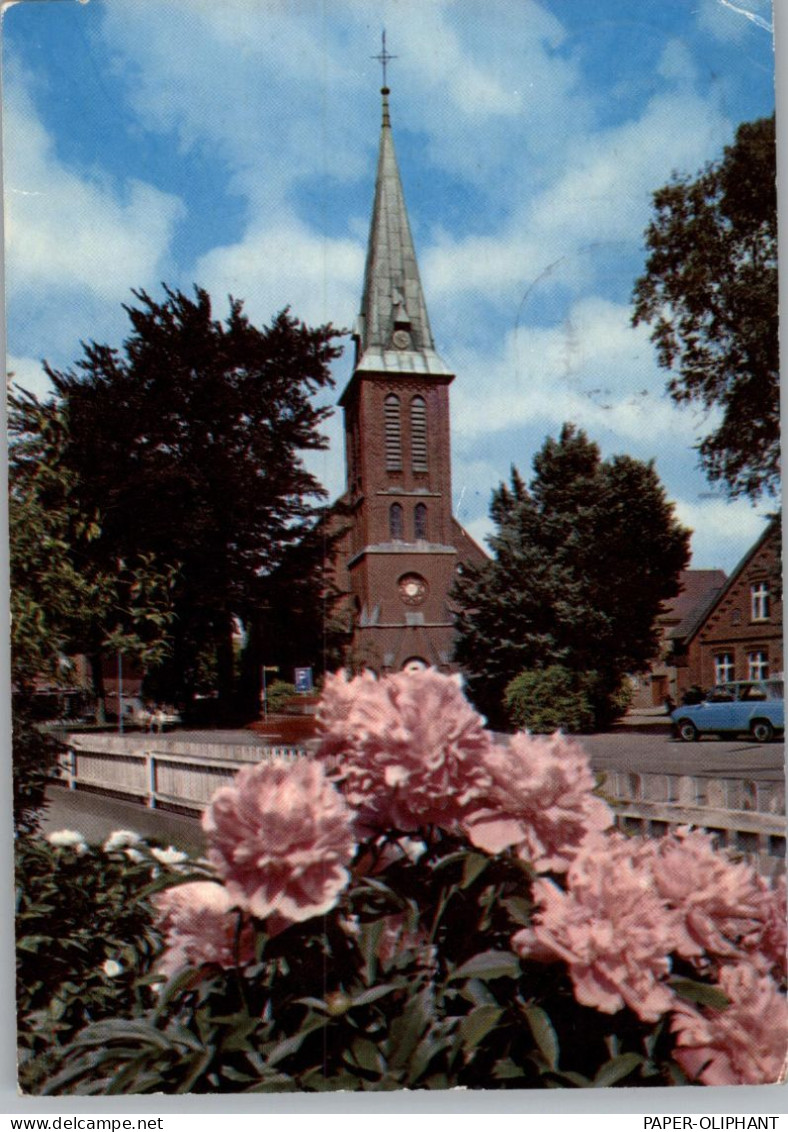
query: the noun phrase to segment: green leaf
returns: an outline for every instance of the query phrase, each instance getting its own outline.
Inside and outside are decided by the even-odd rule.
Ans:
[[[644,1058],[637,1053],[629,1052],[620,1055],[610,1060],[601,1067],[593,1081],[593,1087],[598,1088],[614,1085],[628,1076],[639,1066],[644,1063]]]
[[[393,1019],[390,1025],[387,1047],[389,1064],[395,1069],[406,1066],[424,1033],[428,1029],[432,1016],[433,999],[430,987],[425,987],[420,993],[412,997],[402,1015]]]
[[[380,1076],[385,1072],[386,1066],[385,1060],[377,1046],[367,1038],[357,1037],[352,1042],[350,1053],[356,1065],[363,1070],[374,1073]]]
[[[521,970],[519,958],[513,952],[490,950],[478,954],[456,969],[450,977],[451,981],[461,978],[474,978],[491,979],[504,977],[511,978],[519,977]]]
[[[497,1080],[509,1080],[521,1078],[525,1076],[524,1070],[509,1057],[499,1059],[495,1064],[493,1071],[493,1078]]]
[[[307,1018],[297,1033],[268,1049],[263,1051],[266,1058],[267,1065],[271,1067],[292,1054],[298,1051],[306,1037],[314,1030],[324,1026],[329,1019],[314,1015],[310,1018]]]
[[[460,1021],[459,1031],[464,1047],[468,1053],[476,1048],[497,1024],[503,1012],[501,1008],[493,1005],[485,1004],[476,1007]]]
[[[521,896],[513,896],[506,899],[502,902],[507,911],[514,922],[528,927],[531,923],[532,902],[526,898]]]
[[[401,989],[395,984],[387,984],[371,988],[352,998],[350,1005],[352,1007],[366,1005],[375,1001],[389,994],[394,990]]]
[[[524,1008],[523,1012],[527,1020],[535,1041],[546,1062],[551,1069],[557,1069],[560,1051],[558,1038],[549,1016],[545,1010],[538,1006],[534,1005]]]
[[[671,978],[670,984],[678,996],[685,1000],[710,1007],[719,1011],[724,1010],[730,1005],[730,1001],[721,988],[686,978]]]
[[[484,854],[476,853],[468,853],[465,857],[463,868],[462,878],[460,884],[460,889],[466,889],[480,876],[489,863],[490,858]]]

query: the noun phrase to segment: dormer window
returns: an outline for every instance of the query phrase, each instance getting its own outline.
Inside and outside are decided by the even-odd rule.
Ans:
[[[769,620],[770,614],[770,594],[768,585],[764,580],[750,586],[751,600],[751,621],[765,621]]]

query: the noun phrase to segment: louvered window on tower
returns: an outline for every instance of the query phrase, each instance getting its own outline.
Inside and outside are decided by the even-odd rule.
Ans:
[[[427,427],[427,420],[426,403],[423,397],[417,396],[411,400],[411,450],[412,468],[414,472],[426,472],[428,468]]]
[[[394,394],[390,394],[385,397],[384,406],[386,467],[387,471],[400,471],[402,466],[401,423],[399,398]]]

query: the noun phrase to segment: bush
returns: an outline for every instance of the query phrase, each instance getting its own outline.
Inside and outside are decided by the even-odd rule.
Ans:
[[[281,711],[287,701],[296,696],[296,689],[294,684],[281,680],[275,680],[266,688],[267,708],[268,712],[275,713]]]
[[[166,863],[169,858],[186,856],[150,847],[128,831],[120,831],[117,849],[108,840],[106,849],[89,848],[76,831],[62,830],[50,835],[51,841],[37,836],[18,838],[16,849],[17,903],[17,1001],[19,1036],[19,1081],[24,1091],[37,1092],[49,1076],[62,1051],[88,1023],[129,1013],[138,1014],[154,1002],[145,974],[162,943],[149,898],[156,888],[172,883],[174,868]]]
[[[553,665],[546,668],[524,671],[512,680],[505,689],[504,704],[510,721],[517,729],[526,729],[535,733],[551,733],[559,729],[567,733],[578,733],[590,731],[594,726],[594,712],[586,689],[576,675],[561,666]]]
[[[249,765],[216,793],[205,815],[209,867],[150,880],[150,859],[134,863],[124,879],[80,844],[63,845],[51,862],[68,880],[89,862],[101,878],[75,916],[43,877],[38,882],[38,911],[51,904],[69,925],[66,938],[89,931],[55,977],[73,1010],[80,980],[87,980],[90,1023],[70,1040],[78,1014],[50,1038],[46,1076],[35,1080],[46,1093],[260,1092],[464,1087],[503,1088],[774,1083],[780,1074],[788,1039],[785,991],[785,886],[768,887],[750,867],[714,850],[710,835],[685,829],[659,840],[626,837],[612,830],[613,813],[594,791],[594,778],[582,748],[570,739],[519,734],[500,746],[466,702],[455,679],[431,672],[328,681],[319,714],[322,736],[316,757]],[[105,945],[130,947],[126,965],[140,973],[108,1004],[93,990]],[[33,925],[37,948],[59,955],[56,917]],[[158,979],[155,1009],[144,1001]],[[106,923],[99,904],[110,893]],[[154,959],[156,932],[165,943]]]
[[[38,828],[41,812],[45,805],[45,790],[54,777],[57,765],[58,754],[63,750],[53,738],[40,730],[35,724],[29,704],[20,694],[12,696],[13,782],[13,801],[15,830],[20,833],[30,833]]]

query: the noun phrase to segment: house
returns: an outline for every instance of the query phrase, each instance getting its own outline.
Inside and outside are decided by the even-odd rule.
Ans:
[[[738,565],[719,592],[713,596],[681,630],[673,634],[673,662],[681,670],[680,691],[695,685],[705,690],[714,685],[734,680],[759,679],[782,676],[783,670],[783,619],[781,565],[781,523],[779,517],[773,517],[755,544]]]
[[[690,569],[680,572],[680,593],[663,604],[663,611],[657,619],[659,634],[659,650],[647,673],[633,677],[634,690],[633,707],[643,708],[663,705],[668,697],[677,703],[688,686],[686,664],[677,665],[675,643],[682,640],[699,615],[721,591],[726,581],[725,572],[715,569]]]

